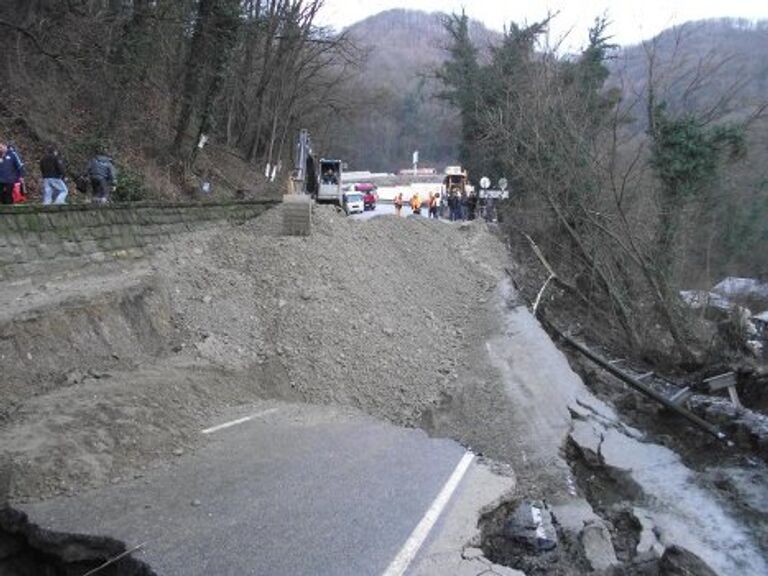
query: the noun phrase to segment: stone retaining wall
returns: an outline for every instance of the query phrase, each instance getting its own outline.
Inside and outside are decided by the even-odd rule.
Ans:
[[[273,200],[258,200],[215,203],[141,204],[112,205],[103,207],[81,205],[59,206],[13,206],[0,208],[0,281],[17,279],[43,272],[54,272],[79,267],[85,264],[140,257],[150,252],[158,245],[168,241],[176,235],[229,221],[239,223],[252,219],[277,203]]]

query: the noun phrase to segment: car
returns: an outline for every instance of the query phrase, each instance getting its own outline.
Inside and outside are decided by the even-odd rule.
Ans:
[[[364,202],[364,210],[375,210],[378,199],[378,196],[376,192],[376,186],[371,183],[359,183],[355,185],[355,191],[363,194]]]
[[[363,213],[365,209],[363,194],[357,192],[345,193],[343,199],[343,208],[347,215],[358,213]]]
[[[374,190],[366,191],[363,196],[364,200],[364,210],[375,210],[376,208],[377,196]]]

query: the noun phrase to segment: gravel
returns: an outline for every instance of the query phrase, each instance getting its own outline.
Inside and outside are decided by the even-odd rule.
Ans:
[[[465,338],[486,318],[480,311],[500,278],[506,256],[504,247],[483,224],[456,226],[422,219],[375,218],[365,223],[346,218],[331,207],[320,206],[314,210],[312,237],[281,237],[282,221],[279,208],[239,228],[207,237],[189,237],[189,244],[166,254],[159,265],[166,272],[177,323],[190,337],[189,345],[198,359],[224,368],[246,371],[264,396],[349,405],[402,424],[416,424],[424,407],[437,403],[440,391],[453,384],[457,367],[472,361]]]
[[[400,424],[417,426],[422,416],[462,385],[460,375],[473,367],[473,352],[494,323],[486,304],[502,275],[507,258],[504,246],[484,224],[458,225],[411,218],[380,217],[364,222],[349,220],[330,207],[315,208],[311,237],[283,237],[280,206],[247,224],[187,234],[166,245],[150,263],[149,282],[166,293],[173,338],[158,358],[123,358],[134,369],[114,368],[94,377],[60,378],[67,384],[27,400],[0,422],[0,458],[10,458],[12,471],[10,498],[19,501],[64,494],[134,476],[157,466],[172,466],[200,441],[199,431],[210,425],[225,408],[278,400],[331,404],[362,410]],[[67,279],[74,307],[88,307],[88,299],[78,298],[78,282],[84,294],[100,278]],[[135,309],[124,307],[125,325],[135,324]],[[66,343],[50,354],[69,355]],[[115,291],[130,273],[121,270]],[[90,374],[88,366],[81,366],[80,374]]]

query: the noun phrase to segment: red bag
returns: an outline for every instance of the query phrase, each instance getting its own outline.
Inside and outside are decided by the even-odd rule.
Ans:
[[[13,185],[12,194],[12,203],[14,204],[25,203],[27,199],[25,194],[24,185],[23,181],[18,181]]]

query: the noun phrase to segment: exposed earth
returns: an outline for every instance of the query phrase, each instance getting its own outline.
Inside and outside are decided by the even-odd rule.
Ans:
[[[494,225],[384,216],[361,221],[343,217],[334,207],[315,207],[310,237],[283,236],[281,207],[247,223],[179,236],[151,258],[117,268],[102,267],[16,283],[4,289],[0,336],[5,379],[0,400],[0,459],[9,503],[28,512],[31,520],[64,531],[86,532],[89,525],[134,547],[134,527],[97,520],[71,512],[99,499],[115,503],[126,494],[146,494],[194,471],[211,448],[201,430],[264,404],[282,407],[274,429],[323,431],[318,422],[386,421],[388,426],[424,429],[430,435],[454,440],[430,481],[413,481],[424,488],[412,510],[416,521],[465,449],[479,456],[487,478],[477,484],[515,487],[501,496],[501,488],[472,505],[473,529],[455,532],[447,521],[426,549],[434,551],[452,534],[449,572],[440,553],[423,553],[411,567],[412,573],[583,574],[704,574],[705,566],[719,574],[764,574],[767,570],[768,512],[762,463],[735,458],[717,469],[664,446],[657,427],[626,419],[610,402],[614,398],[587,379],[602,399],[592,394],[510,287],[505,241]],[[554,548],[540,549],[541,537],[525,540],[511,518],[528,510],[549,520]],[[370,554],[370,573],[382,573],[387,556],[407,537],[410,516],[388,546]],[[258,438],[232,435],[231,454]],[[4,554],[0,529],[0,569],[12,554]],[[675,423],[681,437],[690,432],[686,424]],[[270,461],[268,444],[258,458]],[[384,484],[391,467],[377,476]]]

